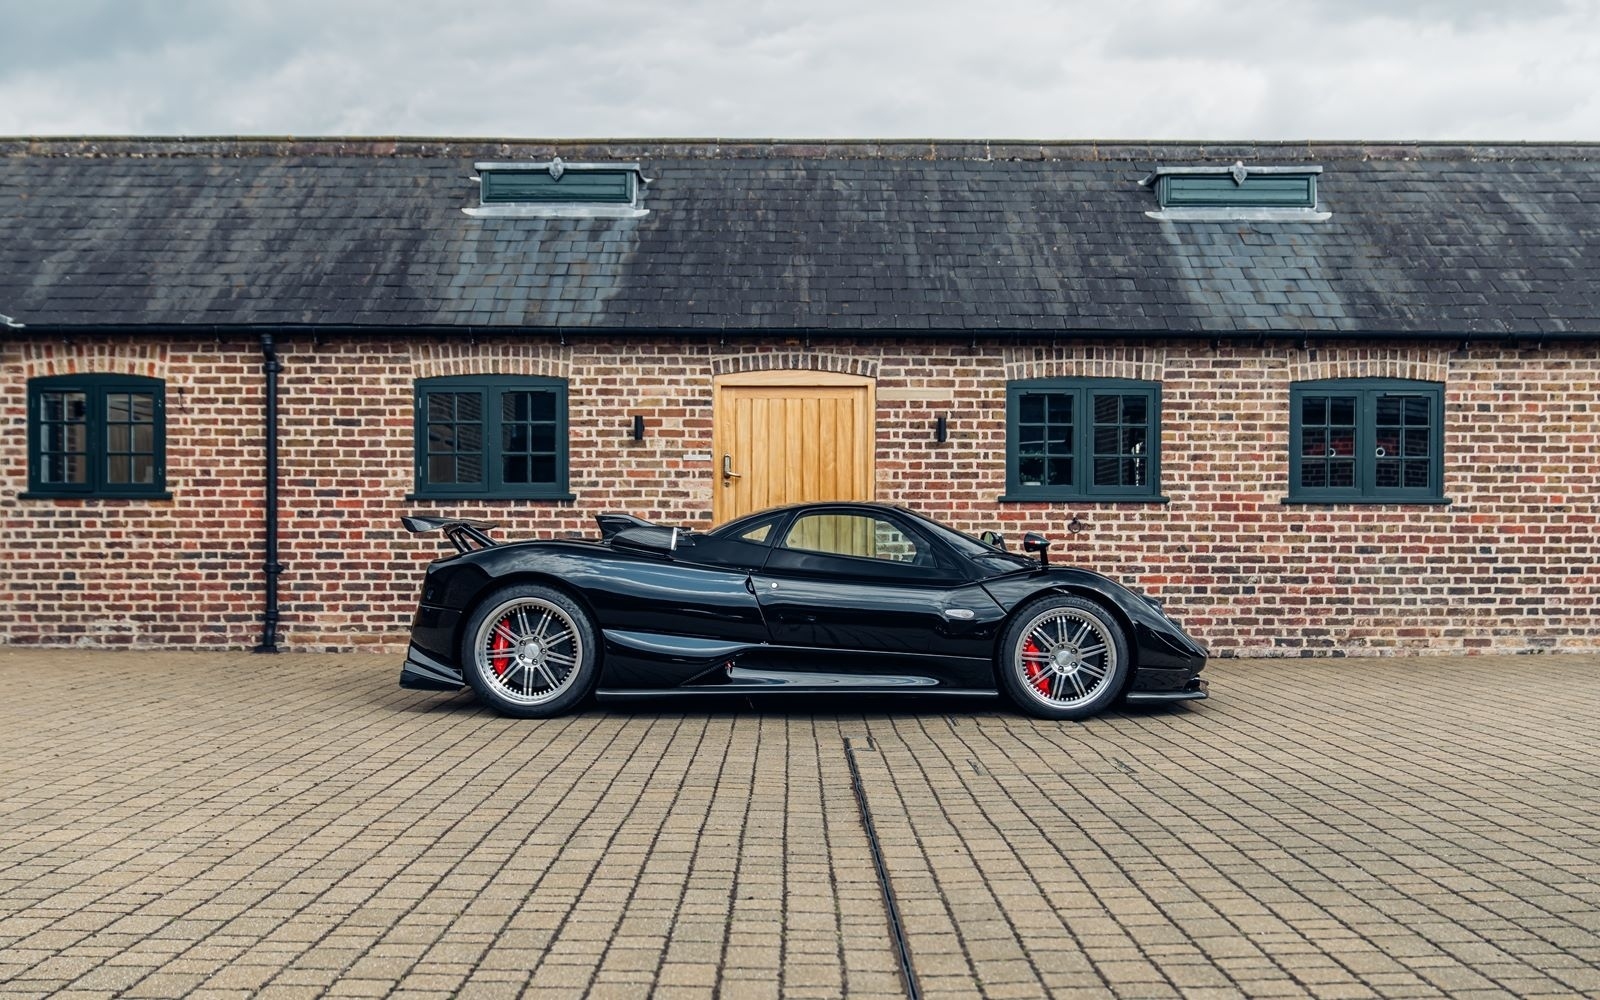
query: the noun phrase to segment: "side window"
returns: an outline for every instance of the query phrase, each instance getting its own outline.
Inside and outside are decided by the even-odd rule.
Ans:
[[[931,561],[931,554],[923,543],[905,533],[893,522],[868,515],[849,513],[816,513],[797,517],[786,534],[783,543],[783,548],[840,556],[873,559],[905,564],[923,564]]]
[[[1041,379],[1010,382],[1007,393],[1007,500],[1116,499],[1159,500],[1160,389],[1158,383],[1108,379]]]
[[[28,382],[29,497],[166,497],[164,382],[158,379],[106,374],[41,377]]]
[[[416,497],[568,499],[567,383],[562,379],[486,375],[422,379],[415,383],[415,493]]]
[[[1443,387],[1439,383],[1374,379],[1347,379],[1292,383],[1291,392],[1290,501],[1323,502],[1442,502]]]

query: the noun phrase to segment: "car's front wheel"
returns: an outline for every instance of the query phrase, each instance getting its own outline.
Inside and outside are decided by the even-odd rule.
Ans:
[[[1121,692],[1130,670],[1126,639],[1115,621],[1102,606],[1079,596],[1055,595],[1029,604],[1018,613],[1002,639],[999,668],[1002,683],[1013,700],[1026,711],[1041,718],[1068,720],[1084,719],[1106,708]]]
[[[584,609],[565,593],[546,586],[525,583],[495,591],[475,608],[464,631],[462,657],[467,679],[479,697],[504,713],[521,717],[550,717],[570,709],[585,697],[593,685],[598,669],[597,634]]]

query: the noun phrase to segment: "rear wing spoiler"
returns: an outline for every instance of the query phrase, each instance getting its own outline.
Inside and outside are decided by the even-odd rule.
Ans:
[[[401,523],[413,535],[442,529],[452,545],[461,553],[492,547],[498,544],[486,533],[498,525],[476,520],[414,516],[402,516]]]

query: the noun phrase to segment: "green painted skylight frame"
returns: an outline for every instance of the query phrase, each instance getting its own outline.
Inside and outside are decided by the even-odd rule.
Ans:
[[[462,210],[473,217],[586,218],[636,218],[648,214],[642,204],[642,195],[649,182],[638,163],[568,163],[557,157],[545,162],[485,161],[474,163],[479,190],[479,204]]]
[[[1154,190],[1159,209],[1145,213],[1152,218],[1173,221],[1324,221],[1332,216],[1319,208],[1318,179],[1323,171],[1319,165],[1247,166],[1241,160],[1232,165],[1160,166],[1140,182]]]

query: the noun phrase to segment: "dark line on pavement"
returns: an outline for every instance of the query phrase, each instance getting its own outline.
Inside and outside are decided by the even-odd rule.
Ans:
[[[844,737],[845,753],[860,816],[866,835],[885,905],[890,934],[897,952],[901,976],[909,1000],[921,1000],[910,952],[896,898],[890,882],[881,846],[874,827],[861,776],[856,760],[852,738]]]

